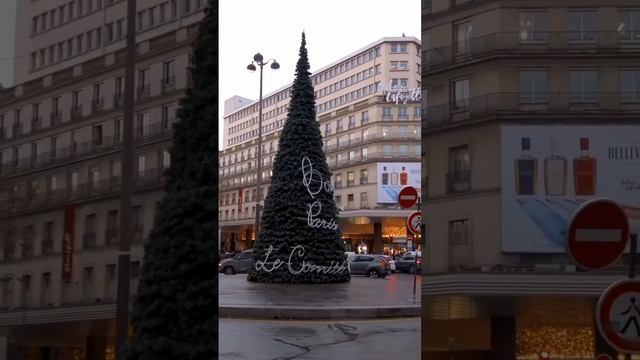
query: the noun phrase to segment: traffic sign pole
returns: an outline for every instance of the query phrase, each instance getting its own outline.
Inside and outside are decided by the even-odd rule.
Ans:
[[[413,302],[415,305],[416,301],[416,285],[417,281],[418,263],[418,257],[417,246],[415,246],[418,242],[418,240],[414,241],[415,256],[414,262],[415,262],[414,267],[414,271],[413,292]],[[421,212],[421,202],[418,202],[417,206],[418,212]],[[420,240],[419,244],[423,243],[422,242],[422,238],[423,234],[422,233],[417,236]]]
[[[635,263],[636,259],[635,259],[637,251],[637,235],[635,234],[631,234],[630,239],[629,267],[628,274],[631,279],[635,278]]]

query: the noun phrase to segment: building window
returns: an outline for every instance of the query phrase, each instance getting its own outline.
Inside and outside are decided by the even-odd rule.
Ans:
[[[594,10],[570,10],[568,14],[569,40],[574,43],[590,43],[595,42],[597,33],[597,12]]]
[[[548,93],[547,70],[524,70],[519,72],[520,84],[519,92],[520,90],[519,98],[521,103],[546,103],[548,99]]]
[[[367,159],[368,155],[368,148],[364,147],[366,148],[362,148],[361,153],[362,151],[362,159],[365,160]]]
[[[458,220],[449,221],[449,243],[455,245],[464,245],[469,243],[469,219],[460,219]]]
[[[41,251],[42,255],[52,254],[54,250],[54,245],[53,222],[46,222],[43,226],[42,240],[41,247]]]
[[[391,61],[390,64],[390,69],[393,70],[407,70],[408,68],[408,61]]]
[[[620,73],[620,83],[621,101],[628,103],[635,103],[640,102],[640,70],[621,70]]]
[[[138,113],[137,122],[137,136],[140,138],[144,137],[149,135],[150,125],[150,117],[148,112],[141,112],[143,113]]]
[[[348,194],[347,197],[347,208],[350,209],[354,209],[354,194]]]
[[[404,119],[404,120],[408,119],[408,108],[406,107],[399,107],[398,110],[398,118],[400,119]]]
[[[325,125],[325,129],[324,133],[325,133],[324,135],[326,136],[331,134],[331,128],[330,123],[326,123]]]
[[[170,168],[171,160],[171,155],[168,150],[163,150],[162,157],[163,155],[163,167],[164,169],[168,169]]]
[[[449,172],[446,176],[447,190],[448,193],[452,193],[468,191],[470,190],[470,172],[471,174],[469,146],[465,145],[463,146],[455,147],[449,149]]]
[[[453,97],[454,99],[453,104],[455,110],[468,110],[469,106],[469,79],[462,79],[453,82]]]
[[[367,184],[368,182],[368,169],[361,169],[360,172],[360,184]]]
[[[369,120],[369,115],[368,111],[365,111],[361,113],[361,124],[364,125],[368,124]]]
[[[162,80],[163,86],[167,87],[172,86],[175,84],[175,60],[168,60],[163,62],[163,76]]]
[[[355,116],[351,115],[348,119],[348,128],[351,129],[355,127],[356,127],[356,123]]]
[[[391,107],[383,107],[383,115],[382,113],[383,120],[388,120],[392,118],[392,114]]]
[[[389,127],[382,127],[382,137],[384,138],[389,137],[391,136],[390,129]]]
[[[355,174],[353,171],[349,171],[347,174],[347,186],[354,186],[355,184]]]
[[[388,144],[384,144],[386,145],[383,145],[383,157],[387,158],[392,157],[392,145]]]
[[[572,103],[595,103],[598,101],[599,93],[599,89],[598,72],[595,70],[570,70],[570,98]]]
[[[170,118],[171,109],[171,105],[163,105],[161,109],[161,115],[162,129],[167,131],[170,127],[172,122]]]
[[[337,120],[336,127],[336,132],[340,132],[343,131],[343,121],[344,120],[341,119]]]
[[[463,22],[455,25],[455,50],[456,54],[463,54],[471,51],[471,42],[473,30],[473,26],[471,22]]]
[[[137,158],[137,165],[138,177],[143,177],[145,173],[146,167],[146,157],[143,153],[143,155],[139,155]]]
[[[547,41],[548,18],[546,12],[536,11],[524,11],[519,13],[520,41],[522,43],[538,43]]]
[[[335,177],[335,186],[333,186],[337,189],[342,187],[342,174],[336,174]]]
[[[103,126],[101,125],[94,125],[92,131],[92,141],[94,146],[101,146],[103,142]]]
[[[408,78],[392,78],[391,81],[391,87],[392,89],[407,88],[408,86]]]
[[[399,155],[402,157],[408,157],[408,145],[404,144],[400,144],[402,145],[399,145]]]
[[[407,53],[407,43],[394,43],[390,44],[390,52],[393,53]]]
[[[368,196],[367,192],[361,192],[360,195],[360,208],[362,209],[367,208],[369,207],[368,200]]]
[[[620,23],[618,29],[620,36],[620,40],[625,41],[640,41],[640,10],[624,10],[620,12]]]

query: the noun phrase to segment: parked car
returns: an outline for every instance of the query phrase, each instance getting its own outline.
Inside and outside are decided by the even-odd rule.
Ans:
[[[347,261],[349,261],[353,260],[353,259],[356,255],[356,253],[354,252],[345,252],[345,255],[347,255]]]
[[[349,263],[350,270],[352,275],[365,275],[372,278],[376,277],[379,278],[384,278],[390,273],[390,267],[388,262],[384,259],[382,255],[355,255]]]
[[[391,273],[395,273],[396,270],[395,261],[391,256],[386,255],[382,255],[382,256],[389,264]]]
[[[219,272],[223,273],[227,275],[231,275],[241,273],[247,273],[253,261],[254,257],[253,249],[242,251],[242,252],[231,258],[222,260],[219,265]]]
[[[396,260],[395,266],[397,270],[403,272],[407,273],[407,272],[412,274],[416,272],[416,271],[421,272],[421,258],[419,255],[417,258],[417,262],[415,256],[409,253],[407,253]]]

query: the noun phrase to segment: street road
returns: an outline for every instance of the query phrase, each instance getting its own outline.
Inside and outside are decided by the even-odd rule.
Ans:
[[[219,321],[220,337],[219,336],[220,359],[225,360],[342,360],[354,360],[358,359],[377,360],[401,359],[411,360],[420,358],[420,318],[415,318],[381,320],[357,321],[264,321],[225,319]]]

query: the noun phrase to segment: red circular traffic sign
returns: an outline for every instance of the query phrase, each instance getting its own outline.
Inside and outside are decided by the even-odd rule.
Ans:
[[[421,234],[421,226],[422,222],[421,217],[421,213],[420,211],[416,211],[412,213],[411,213],[407,219],[407,225],[410,231],[417,235]]]
[[[412,186],[405,186],[400,190],[398,197],[398,201],[400,206],[405,209],[413,207],[417,203],[418,199],[418,192],[416,188]]]
[[[568,230],[568,252],[576,263],[586,268],[597,269],[610,265],[622,254],[627,244],[629,236],[629,224],[627,216],[622,208],[613,201],[606,199],[594,199],[583,204],[574,214]]]
[[[616,282],[609,286],[601,296],[598,302],[596,310],[596,321],[598,329],[603,338],[614,348],[621,352],[636,353],[640,352],[640,280],[625,279]]]

